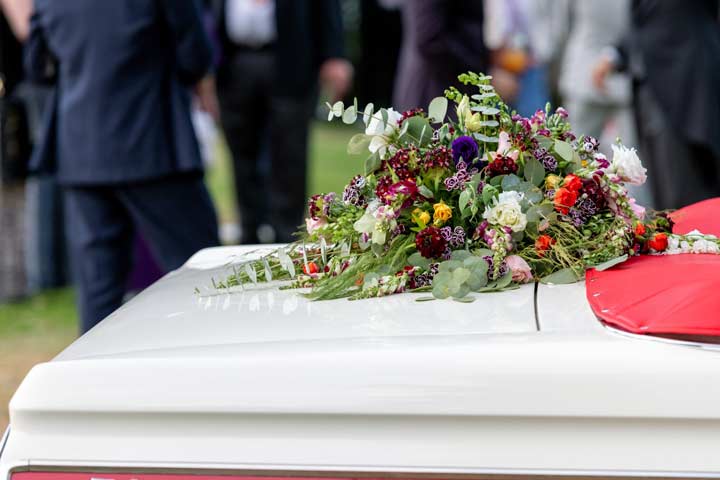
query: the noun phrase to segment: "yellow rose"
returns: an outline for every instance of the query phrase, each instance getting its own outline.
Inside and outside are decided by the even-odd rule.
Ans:
[[[562,182],[562,178],[557,175],[551,174],[546,177],[545,182],[545,187],[548,189],[557,189],[561,182]]]
[[[473,132],[478,132],[482,127],[482,122],[481,117],[479,113],[474,113],[474,114],[466,116],[465,122],[465,126],[468,131]]]
[[[452,208],[446,204],[442,201],[433,205],[434,211],[433,220],[434,226],[440,226],[449,220],[452,216]]]
[[[429,213],[417,207],[411,214],[412,219],[419,227],[424,229],[429,222],[430,222],[431,218]]]

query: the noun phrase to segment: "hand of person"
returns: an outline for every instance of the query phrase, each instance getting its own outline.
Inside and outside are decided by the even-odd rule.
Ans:
[[[594,66],[592,72],[592,81],[593,85],[599,92],[604,93],[607,91],[607,78],[614,70],[614,65],[611,59],[607,55],[602,55]]]
[[[492,67],[489,74],[493,77],[491,82],[500,96],[507,102],[513,102],[517,97],[520,87],[520,83],[517,75],[505,69],[497,67]]]
[[[220,122],[220,110],[216,90],[215,80],[214,76],[209,74],[204,77],[197,83],[194,89],[199,108],[209,114],[216,122]]]
[[[348,60],[341,58],[332,58],[323,62],[319,71],[319,78],[323,87],[327,89],[333,102],[341,99],[347,94],[351,87],[353,75],[353,66]]]

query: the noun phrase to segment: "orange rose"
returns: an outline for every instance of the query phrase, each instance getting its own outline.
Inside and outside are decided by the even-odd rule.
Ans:
[[[563,184],[563,187],[577,193],[582,187],[582,180],[578,176],[573,174],[570,174],[565,177]]]
[[[668,244],[667,235],[664,233],[656,233],[648,242],[648,246],[652,249],[657,252],[661,252],[667,249]]]
[[[535,248],[538,256],[543,257],[546,251],[551,248],[552,245],[556,243],[556,240],[548,235],[540,235],[536,240],[535,244]]]
[[[577,191],[574,191],[564,187],[557,189],[554,196],[554,204],[556,210],[564,215],[567,215],[569,210],[575,203],[577,199],[578,195]]]
[[[646,228],[644,224],[640,222],[637,222],[635,226],[634,231],[635,235],[639,237],[645,235],[646,231]]]

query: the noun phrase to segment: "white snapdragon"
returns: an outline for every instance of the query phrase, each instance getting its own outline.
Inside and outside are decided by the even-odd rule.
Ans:
[[[513,191],[508,191],[500,194],[492,206],[487,206],[482,216],[491,224],[508,227],[514,232],[524,231],[527,225],[527,216],[523,213],[520,203],[523,197],[521,193]]]
[[[641,161],[638,156],[635,148],[628,148],[623,145],[612,144],[613,153],[613,157],[610,169],[611,172],[616,174],[622,180],[633,185],[643,185],[647,179],[646,170],[642,165]]]
[[[374,113],[368,122],[365,133],[372,138],[368,147],[370,152],[379,154],[382,158],[387,151],[390,141],[390,137],[398,128],[398,121],[403,117],[400,113],[388,107],[387,112],[387,122],[384,121],[381,111]]]

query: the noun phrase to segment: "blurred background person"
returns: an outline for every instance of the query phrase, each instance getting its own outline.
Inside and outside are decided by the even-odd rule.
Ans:
[[[24,261],[24,246],[25,179],[30,148],[29,130],[26,107],[16,94],[22,79],[22,51],[20,42],[27,34],[27,21],[23,22],[23,17],[27,17],[26,5],[3,0],[0,4],[0,230],[0,301],[18,300],[27,294],[26,271]]]
[[[543,109],[551,97],[549,74],[549,65],[559,51],[559,44],[564,25],[559,24],[558,2],[554,0],[484,0],[486,10],[485,31],[485,42],[491,53],[492,67],[490,71],[498,93],[522,116],[529,117],[539,109]]]
[[[482,1],[438,0],[405,0],[401,2],[403,38],[394,92],[393,106],[400,111],[418,107],[426,109],[432,99],[442,94],[448,86],[453,85],[464,90],[457,80],[459,74],[469,71],[483,72],[487,71],[488,57],[483,35],[483,25],[484,11]],[[382,31],[377,35],[385,35]]]
[[[344,57],[343,29],[339,0],[217,0],[214,5],[221,48],[221,58],[218,70],[218,86],[222,124],[232,156],[241,227],[241,243],[259,243],[258,228],[268,223],[274,231],[274,241],[291,242],[298,226],[302,223],[306,202],[306,179],[309,124],[317,100],[319,79],[331,100],[341,99],[350,88],[353,67]],[[261,168],[264,147],[269,160],[268,172],[263,176]]]
[[[720,0],[633,0],[631,8],[631,24],[622,41],[603,55],[593,69],[593,81],[599,90],[606,91],[610,88],[608,80],[612,72],[626,71],[631,74],[641,157],[647,165],[654,206],[661,209],[678,208],[697,201],[720,195],[720,80]]]
[[[76,0],[36,0],[25,57],[27,72],[34,80],[57,83],[56,97],[48,113],[46,135],[34,153],[33,164],[38,170],[55,172],[64,191],[68,235],[77,287],[82,331],[86,331],[121,305],[130,268],[134,230],[138,230],[151,246],[154,255],[166,271],[177,268],[199,249],[219,244],[214,210],[202,178],[202,163],[190,116],[190,88],[194,88],[202,105],[211,112],[215,106],[211,77],[207,77],[213,56],[202,23],[200,8],[193,0],[162,0],[155,2]]]
[[[395,80],[402,38],[402,23],[400,10],[403,0],[359,0],[360,6],[359,32],[359,58],[356,74],[357,78],[356,85],[357,97],[361,104],[374,103],[374,105],[387,106],[392,105],[393,84]],[[382,36],[377,34],[383,32]]]
[[[630,17],[630,0],[584,0],[580,2],[569,0],[557,0],[559,6],[560,24],[567,26],[567,39],[562,60],[559,81],[559,89],[564,105],[569,112],[574,131],[600,139],[604,155],[611,157],[612,152],[610,146],[619,137],[627,146],[637,146],[637,140],[632,106],[631,79],[627,73],[615,72],[607,78],[605,89],[601,90],[594,85],[592,79],[593,67],[608,46],[618,43],[629,27]],[[652,207],[649,185],[638,187],[630,186],[631,192],[640,205]]]

